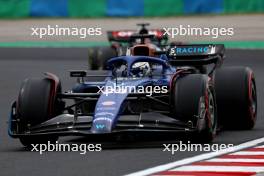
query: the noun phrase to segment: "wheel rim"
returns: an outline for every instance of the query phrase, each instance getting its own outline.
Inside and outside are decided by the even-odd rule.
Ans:
[[[251,85],[252,83],[251,88],[251,95],[250,99],[251,97],[250,105],[250,109],[252,116],[253,119],[255,119],[256,112],[257,108],[256,91],[256,89],[254,84],[252,81]]]
[[[215,105],[214,101],[215,103],[214,98],[212,93],[209,89],[208,91],[208,112],[209,124],[210,122],[209,127],[213,130],[215,126]]]
[[[214,134],[215,136],[217,119],[216,121],[215,101],[214,96],[211,90],[208,88],[206,92],[206,95],[200,98],[199,113],[199,118],[197,128],[201,131],[205,130],[205,131],[209,132],[212,136],[213,138]]]
[[[206,115],[206,101],[205,97],[201,97],[200,99],[199,106],[199,116],[198,114],[199,119],[205,119]]]

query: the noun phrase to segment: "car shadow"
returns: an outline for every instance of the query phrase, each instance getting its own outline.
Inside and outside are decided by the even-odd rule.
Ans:
[[[111,137],[106,139],[104,138],[97,138],[83,137],[79,137],[67,140],[65,141],[68,143],[81,144],[85,143],[86,144],[101,144],[103,150],[127,149],[151,148],[164,148],[164,144],[172,144],[181,143],[179,142],[187,143],[189,140],[188,136],[164,136],[134,136],[114,136],[116,137]]]

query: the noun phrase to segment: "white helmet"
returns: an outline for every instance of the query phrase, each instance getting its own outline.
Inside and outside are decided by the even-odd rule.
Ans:
[[[150,64],[147,62],[137,62],[133,64],[132,67],[131,71],[133,76],[141,77],[145,76],[149,76],[151,71]]]

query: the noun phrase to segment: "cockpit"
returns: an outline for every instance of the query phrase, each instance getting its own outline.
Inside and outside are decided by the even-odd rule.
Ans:
[[[120,61],[113,63],[112,70],[112,75],[115,77],[125,77],[136,78],[149,77],[153,75],[162,75],[164,68],[163,70],[163,65],[160,63],[153,62],[144,60],[142,61],[143,60],[136,61],[130,64],[128,64],[125,60],[121,60],[123,61]]]

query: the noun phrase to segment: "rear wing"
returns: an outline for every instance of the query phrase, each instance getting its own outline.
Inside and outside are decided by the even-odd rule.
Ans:
[[[224,57],[225,52],[225,48],[223,44],[196,44],[192,45],[179,45],[171,47],[167,52],[167,56],[169,60],[172,65],[203,65],[207,64],[216,63]]]
[[[138,34],[138,31],[136,30],[121,30],[117,31],[107,31],[107,36],[109,41],[112,42],[114,41],[119,42],[128,42],[132,41],[130,40],[132,35]],[[158,40],[167,40],[169,36],[165,35],[165,31],[160,29],[152,29],[148,30],[148,32],[149,35],[154,35],[154,37]]]

